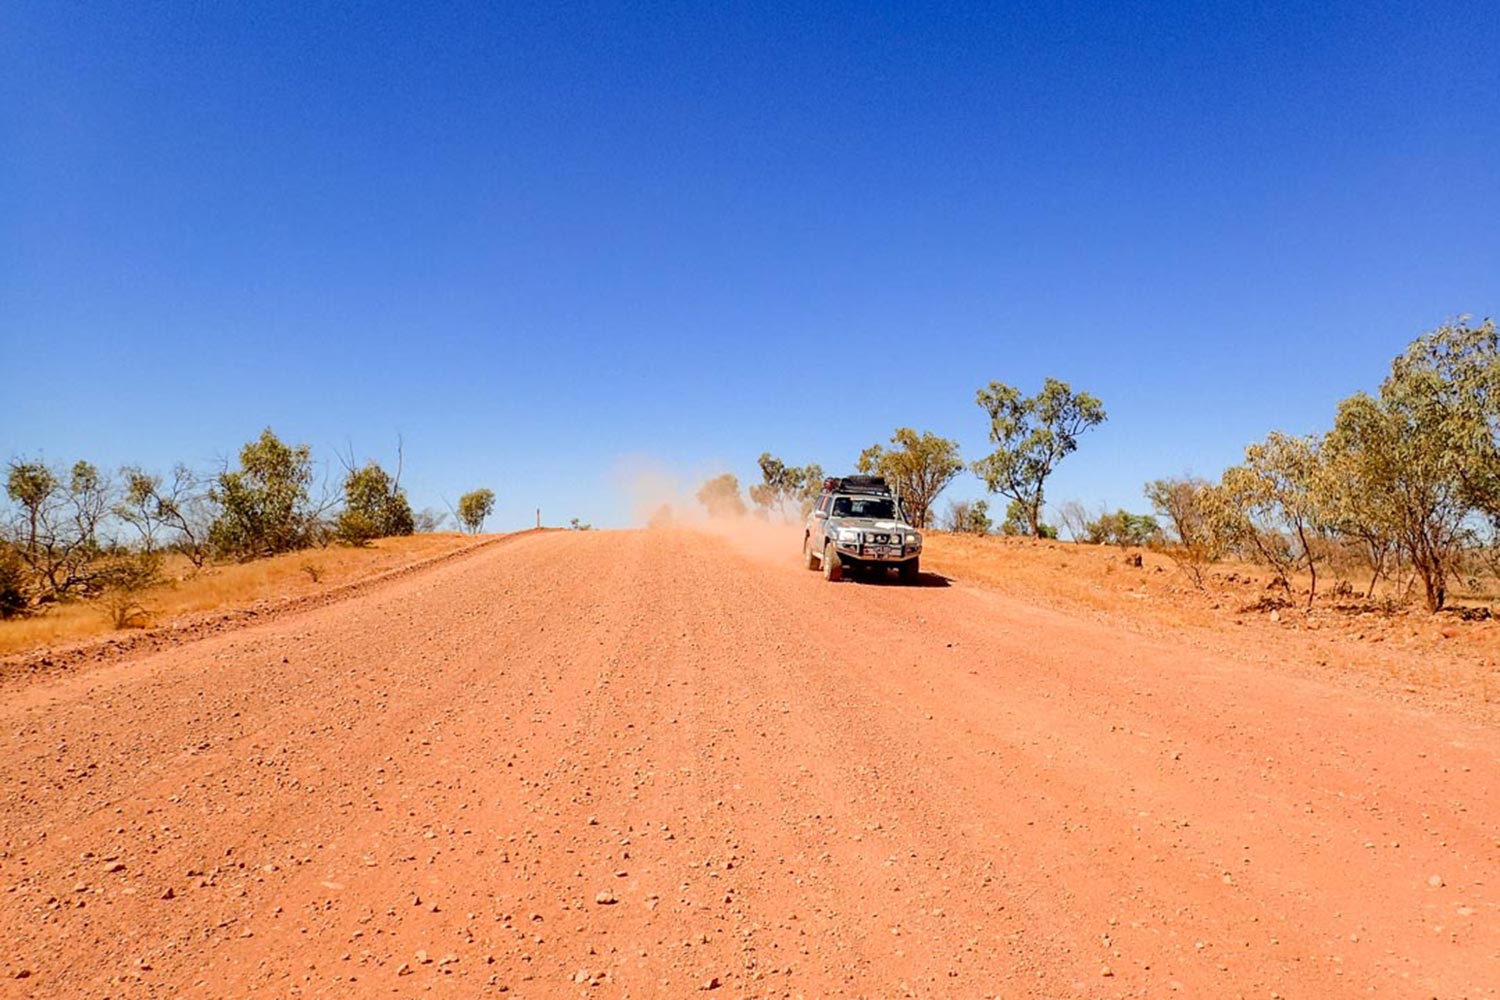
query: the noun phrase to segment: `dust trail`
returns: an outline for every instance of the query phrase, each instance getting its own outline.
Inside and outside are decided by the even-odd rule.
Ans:
[[[748,510],[742,515],[710,515],[696,495],[704,483],[725,471],[721,465],[689,473],[677,472],[660,460],[647,456],[633,456],[616,462],[612,477],[618,490],[628,499],[633,524],[651,529],[683,529],[711,535],[724,541],[736,552],[763,562],[794,567],[800,563],[803,523],[798,511],[779,512],[768,515]],[[748,507],[749,501],[742,483],[741,498]]]

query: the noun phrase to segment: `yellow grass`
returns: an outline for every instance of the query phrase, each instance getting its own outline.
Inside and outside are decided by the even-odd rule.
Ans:
[[[1278,588],[1268,588],[1273,574],[1265,567],[1223,561],[1208,567],[1204,588],[1196,587],[1168,556],[1154,551],[1019,538],[985,537],[928,532],[923,557],[924,569],[1040,604],[1074,609],[1152,633],[1171,632],[1216,648],[1249,648],[1262,657],[1305,660],[1320,665],[1338,664],[1372,675],[1386,675],[1402,683],[1471,695],[1486,704],[1500,696],[1500,619],[1464,622],[1453,615],[1427,613],[1420,600],[1387,608],[1352,597],[1333,597],[1334,573],[1319,573],[1319,597],[1312,609],[1306,608],[1307,575],[1293,579],[1294,592],[1289,598]],[[1486,576],[1475,589],[1454,580],[1453,603],[1500,612],[1500,583]],[[1289,601],[1273,615],[1266,598]],[[1127,564],[1127,555],[1141,555],[1141,567]],[[1356,578],[1349,581],[1362,594],[1366,581]],[[1377,589],[1377,601],[1391,589]]]
[[[190,563],[181,556],[169,557],[164,571],[169,581],[142,594],[139,602],[149,611],[144,625],[160,624],[176,616],[246,607],[262,600],[291,598],[310,595],[464,547],[475,540],[470,536],[453,533],[436,533],[378,540],[365,549],[333,546],[243,563],[213,565],[195,573]],[[0,622],[0,656],[101,636],[114,630],[107,609],[94,602],[77,602],[58,606],[43,614],[25,619]]]

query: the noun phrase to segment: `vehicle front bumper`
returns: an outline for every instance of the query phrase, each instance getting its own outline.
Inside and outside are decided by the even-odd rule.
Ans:
[[[896,564],[918,557],[921,552],[921,545],[911,546],[883,544],[848,543],[836,541],[834,547],[842,559],[868,563],[885,563]]]

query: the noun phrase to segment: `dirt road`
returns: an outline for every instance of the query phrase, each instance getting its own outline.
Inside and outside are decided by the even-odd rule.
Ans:
[[[1486,724],[1109,628],[931,577],[923,588],[823,582],[788,554],[767,560],[693,531],[533,534],[338,603],[56,679],[13,685],[3,696],[0,996],[624,996],[1235,997],[1490,997],[1500,989],[1500,733]]]

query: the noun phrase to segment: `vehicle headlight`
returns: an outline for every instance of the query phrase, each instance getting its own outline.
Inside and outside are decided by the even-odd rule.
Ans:
[[[914,533],[908,533],[905,537],[905,544],[909,546],[916,546],[921,544],[921,535]]]
[[[837,540],[844,543],[855,544],[859,542],[860,536],[858,531],[853,529],[841,529],[837,530]]]

